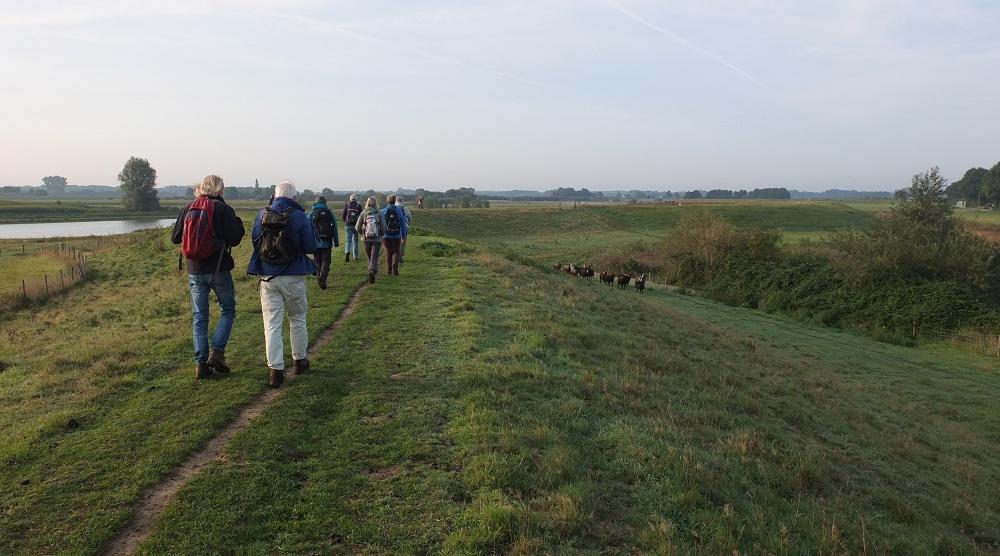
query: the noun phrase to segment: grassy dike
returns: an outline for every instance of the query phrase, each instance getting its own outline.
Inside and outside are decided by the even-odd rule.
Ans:
[[[235,440],[223,460],[199,475],[178,497],[143,548],[146,554],[405,553],[830,553],[973,553],[1000,548],[1000,427],[994,410],[1000,377],[979,366],[883,344],[853,336],[653,290],[643,296],[523,266],[482,251],[470,254],[455,241],[415,240],[400,279],[386,279],[365,292],[358,310],[319,359],[320,367]]]
[[[227,355],[235,372],[227,378],[194,382],[190,330],[190,304],[185,275],[177,271],[176,251],[162,233],[132,245],[105,250],[91,257],[93,280],[30,310],[3,313],[0,328],[5,332],[0,351],[6,369],[0,372],[0,466],[0,554],[98,553],[106,540],[127,521],[131,507],[142,489],[160,480],[266,386],[261,316],[255,280],[242,275],[250,251],[248,242],[236,249],[237,319]],[[334,320],[365,275],[364,262],[348,264],[335,260],[330,289],[322,292],[310,281],[310,337],[314,337]]]

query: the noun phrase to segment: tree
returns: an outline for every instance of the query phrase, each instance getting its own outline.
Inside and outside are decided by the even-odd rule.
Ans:
[[[127,209],[146,212],[160,210],[159,200],[155,189],[156,177],[156,170],[152,168],[147,160],[133,156],[126,163],[118,176],[121,186],[123,203]]]
[[[1000,204],[1000,161],[983,176],[982,183],[982,191],[983,195],[987,201],[995,206]]]
[[[44,191],[45,190],[48,195],[62,195],[65,191],[67,184],[67,178],[60,176],[47,176],[42,178]]]
[[[965,172],[961,179],[953,183],[946,188],[947,197],[954,201],[961,200],[970,201],[974,200],[981,205],[983,200],[983,184],[990,171],[984,168],[971,168]]]
[[[927,171],[916,174],[912,177],[911,186],[906,192],[906,199],[902,201],[892,210],[896,213],[913,223],[935,227],[948,220],[952,214],[945,192],[947,181],[940,173],[939,168],[935,166]]]
[[[686,199],[699,199],[703,198],[701,192],[697,190],[692,190],[694,191],[689,191],[685,193],[684,192],[683,198]]]

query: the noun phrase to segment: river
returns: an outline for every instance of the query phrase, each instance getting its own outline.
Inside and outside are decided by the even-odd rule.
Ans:
[[[0,224],[0,239],[40,239],[56,237],[79,237],[124,234],[138,230],[171,226],[174,221],[173,217],[168,219],[118,220],[67,222],[12,224]]]

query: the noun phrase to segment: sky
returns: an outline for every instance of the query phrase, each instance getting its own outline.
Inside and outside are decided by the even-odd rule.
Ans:
[[[912,174],[936,165],[954,181],[969,167],[995,165],[1000,157],[1000,2],[989,0],[483,0],[444,1],[180,0],[158,2],[110,0],[0,0],[0,184],[37,185],[46,175],[65,175],[71,184],[117,184],[116,175],[130,155],[147,158],[158,171],[159,185],[190,185],[211,172],[223,176],[229,185],[269,184],[287,178],[307,187],[534,189],[570,187],[671,190],[768,187],[892,190],[907,185]]]

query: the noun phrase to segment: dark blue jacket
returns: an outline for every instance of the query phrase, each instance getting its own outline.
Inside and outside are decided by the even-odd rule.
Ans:
[[[310,275],[316,273],[316,268],[311,259],[305,255],[315,253],[317,242],[315,232],[302,207],[292,199],[281,197],[275,199],[270,206],[273,210],[281,212],[290,207],[294,209],[291,213],[289,223],[294,240],[300,246],[300,250],[295,259],[284,265],[271,265],[260,260],[259,251],[262,234],[261,220],[266,210],[261,210],[256,217],[251,234],[254,250],[248,265],[247,273],[253,275],[269,276],[284,275]]]
[[[401,207],[398,207],[394,205],[384,207],[381,211],[383,218],[388,222],[388,211],[391,210],[396,211],[400,222],[400,231],[393,233],[386,230],[385,239],[405,239],[408,234],[408,226],[407,219],[404,212]]]

